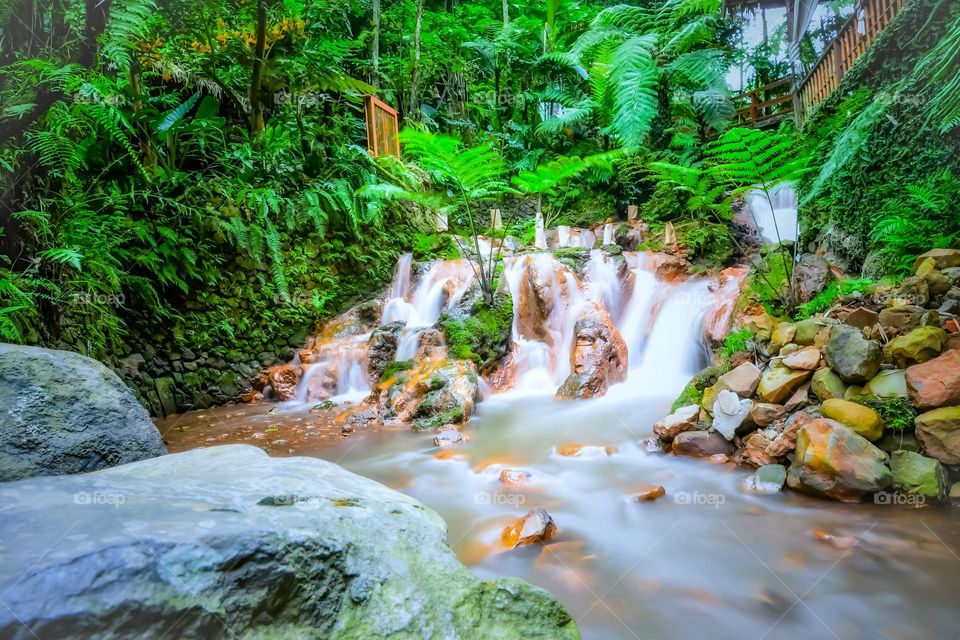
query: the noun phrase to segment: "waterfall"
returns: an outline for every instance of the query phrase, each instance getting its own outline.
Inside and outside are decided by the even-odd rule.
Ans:
[[[744,271],[730,268],[717,278],[694,278],[674,283],[656,277],[663,255],[627,252],[614,258],[601,250],[592,250],[582,270],[575,270],[547,251],[505,257],[501,286],[511,293],[514,307],[510,352],[504,362],[510,373],[497,391],[534,395],[553,395],[571,373],[578,318],[603,317],[613,335],[618,333],[626,346],[628,367],[625,384],[614,385],[609,392],[616,395],[638,387],[651,394],[676,393],[703,362],[705,336],[720,339],[726,331]],[[466,259],[431,262],[417,273],[409,253],[399,259],[392,283],[383,298],[380,325],[402,321],[395,360],[415,359],[424,332],[431,331],[443,313],[458,305],[476,281],[473,267]],[[345,316],[330,322],[311,348],[301,353],[303,372],[296,400],[302,403],[330,399],[336,402],[359,400],[369,394],[368,345],[373,328]],[[561,235],[562,242],[575,246],[595,238],[593,232],[570,228]],[[602,229],[605,237],[612,233],[609,224]]]
[[[745,201],[752,212],[762,238],[766,241],[772,243],[778,243],[778,230],[780,241],[791,242],[797,240],[797,197],[794,187],[789,184],[783,184],[773,189],[770,195],[773,206],[772,211],[765,192],[758,190],[754,190],[748,193]]]
[[[473,269],[467,260],[437,261],[429,265],[414,288],[412,254],[405,254],[399,259],[393,280],[384,301],[380,321],[381,325],[399,321],[405,324],[399,336],[396,360],[413,359],[417,351],[420,335],[437,322],[442,314],[458,304],[475,281]],[[304,362],[296,402],[303,403],[329,399],[336,402],[361,400],[371,392],[367,366],[369,341],[371,334],[370,330],[348,335],[319,336],[309,352],[313,362]],[[332,321],[333,327],[345,324],[342,319]]]

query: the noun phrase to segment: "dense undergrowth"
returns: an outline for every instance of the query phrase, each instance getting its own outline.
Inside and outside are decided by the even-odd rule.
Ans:
[[[723,12],[720,0],[674,0],[628,4],[550,0],[545,7],[495,2],[433,4],[415,0],[388,3],[245,3],[120,0],[105,3],[41,2],[0,4],[0,169],[4,183],[0,206],[0,339],[79,350],[116,366],[153,407],[201,405],[236,397],[246,378],[300,346],[315,322],[383,289],[399,254],[411,250],[417,260],[454,258],[463,252],[449,233],[436,233],[436,213],[446,213],[451,231],[464,237],[490,232],[487,210],[501,207],[507,232],[530,244],[538,223],[586,226],[623,215],[628,204],[637,204],[652,233],[640,248],[676,252],[704,270],[725,264],[744,249],[731,229],[735,202],[749,190],[797,180],[804,196],[805,250],[825,245],[869,277],[904,270],[919,250],[957,244],[958,159],[953,66],[958,29],[957,2],[914,0],[805,129],[762,132],[734,127],[734,105],[725,81],[731,63],[747,60],[756,86],[785,71],[772,43],[746,51],[736,40],[743,17]],[[445,321],[454,354],[484,365],[497,353],[509,322],[504,301],[494,298],[496,261],[480,272],[485,302],[467,318]],[[367,151],[362,96],[371,92],[398,108],[406,129],[403,159],[373,158]],[[792,315],[797,302],[786,282],[793,256],[773,249],[751,278],[758,302]],[[829,304],[830,290],[797,311],[809,314]],[[802,49],[806,63],[813,60],[810,36]]]

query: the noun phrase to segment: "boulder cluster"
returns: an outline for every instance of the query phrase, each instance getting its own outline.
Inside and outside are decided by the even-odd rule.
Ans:
[[[748,488],[761,491],[778,490],[783,486],[843,501],[859,501],[872,496],[907,494],[922,496],[925,502],[960,496],[960,358],[960,250],[939,249],[918,257],[914,274],[895,287],[878,287],[872,294],[847,297],[827,313],[796,322],[777,322],[765,313],[738,318],[739,324],[753,332],[752,350],[735,354],[722,366],[709,368],[697,375],[672,414],[655,424],[651,447],[676,454],[729,459],[758,471],[746,482]]]

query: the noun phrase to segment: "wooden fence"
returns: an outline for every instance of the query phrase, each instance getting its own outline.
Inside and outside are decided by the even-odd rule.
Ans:
[[[733,98],[737,110],[738,125],[757,127],[772,126],[794,115],[793,96],[794,76],[789,76],[753,90],[742,93]]]
[[[800,82],[798,91],[800,112],[797,119],[801,123],[828,97],[836,90],[845,75],[856,61],[866,52],[877,36],[901,10],[908,0],[861,0],[856,3],[851,17],[844,23],[834,41],[829,45],[808,75]]]

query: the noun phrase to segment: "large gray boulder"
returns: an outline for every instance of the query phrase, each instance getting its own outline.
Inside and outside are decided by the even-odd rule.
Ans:
[[[116,374],[99,362],[76,353],[0,343],[0,481],[9,481],[43,475],[55,475],[87,472],[166,454],[161,437],[146,411]]]
[[[311,458],[270,458],[259,449],[244,445],[230,445],[179,453],[83,475],[36,478],[0,486],[0,589],[5,607],[0,607],[0,637],[13,640],[40,638],[347,638],[351,639],[490,638],[579,638],[575,622],[547,592],[514,578],[480,581],[457,560],[447,544],[444,520],[413,499],[331,463]]]

